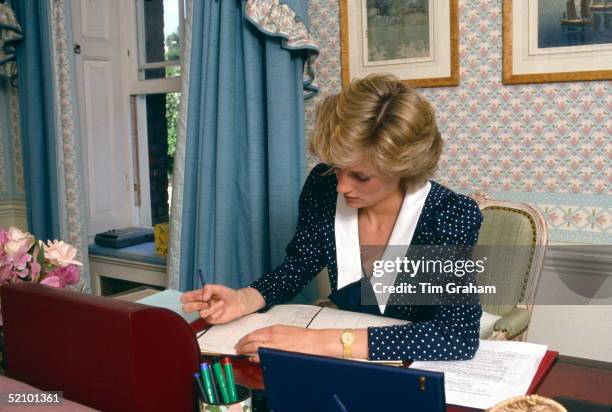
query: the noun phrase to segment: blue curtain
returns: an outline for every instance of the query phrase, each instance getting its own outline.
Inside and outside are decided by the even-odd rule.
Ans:
[[[207,282],[223,284],[234,288],[244,286],[281,262],[297,222],[297,202],[306,171],[303,104],[304,90],[304,64],[309,52],[301,47],[286,47],[285,39],[246,19],[244,13],[247,3],[239,0],[193,1],[193,24],[189,74],[189,88],[185,148],[184,181],[181,232],[179,288],[184,291],[199,287],[196,273],[199,268],[205,273]],[[286,2],[301,22],[307,23],[307,1]]]
[[[55,107],[53,87],[51,50],[50,10],[48,1],[29,0],[13,1],[15,14],[22,27],[24,37],[17,47],[18,83],[19,92],[20,120],[24,166],[24,173],[28,226],[30,232],[40,239],[56,239],[60,237],[60,225],[58,211],[56,145],[55,138]]]

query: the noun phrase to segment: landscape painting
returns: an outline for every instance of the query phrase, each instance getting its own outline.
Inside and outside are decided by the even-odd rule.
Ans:
[[[538,0],[538,43],[538,48],[545,48],[579,46],[596,45],[612,43],[612,0]]]
[[[366,52],[364,55],[367,59],[366,66],[368,63],[387,62],[393,60],[406,60],[427,58],[432,55],[430,33],[430,0],[364,0],[366,22],[363,26]]]

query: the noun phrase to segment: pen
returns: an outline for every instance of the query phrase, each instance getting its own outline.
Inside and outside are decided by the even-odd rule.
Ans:
[[[231,402],[237,402],[238,399],[235,385],[235,381],[233,372],[233,368],[229,357],[222,357],[221,363],[225,372],[226,377],[229,396]]]
[[[203,273],[201,269],[198,270],[198,275],[201,282],[203,288],[205,285],[205,281]]]
[[[210,402],[211,404],[215,404],[217,401],[213,389],[212,375],[210,370],[210,366],[205,362],[201,364],[201,370],[202,380],[204,387],[206,397]]]
[[[214,376],[220,391],[224,403],[230,403],[230,399],[226,383],[221,366],[221,365],[216,358],[212,365]]]
[[[218,384],[216,380],[215,375],[213,372],[212,368],[212,364],[209,363],[209,369],[211,377],[211,380],[213,384],[212,387],[213,392],[218,404],[219,404],[223,403],[222,398],[218,389]]]
[[[205,394],[205,391],[200,378],[200,376],[197,372],[193,374],[196,382],[197,390],[197,391],[201,400],[207,403],[209,403]]]

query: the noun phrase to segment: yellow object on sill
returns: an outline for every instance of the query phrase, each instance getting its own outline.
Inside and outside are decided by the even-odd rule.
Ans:
[[[159,256],[167,256],[169,239],[169,224],[167,223],[155,224],[154,227],[155,253],[155,254]]]

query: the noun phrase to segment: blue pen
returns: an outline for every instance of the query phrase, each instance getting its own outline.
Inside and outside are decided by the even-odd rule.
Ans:
[[[201,282],[203,288],[205,285],[205,281],[204,276],[200,268],[198,271],[198,275]]]

